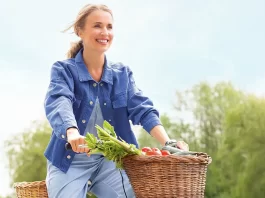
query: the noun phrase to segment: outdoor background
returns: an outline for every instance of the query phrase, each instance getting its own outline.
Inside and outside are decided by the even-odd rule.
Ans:
[[[49,81],[51,65],[58,60],[64,59],[71,42],[78,39],[72,34],[60,32],[74,20],[79,9],[87,3],[104,3],[113,10],[115,22],[114,26],[115,36],[113,47],[106,53],[109,59],[129,65],[133,71],[138,87],[151,98],[160,112],[162,121],[171,137],[177,139],[183,139],[189,143],[191,150],[206,152],[212,156],[213,161],[208,170],[206,192],[206,198],[265,198],[265,101],[264,97],[265,75],[265,0],[190,0],[186,1],[174,0],[132,0],[79,1],[59,0],[55,1],[11,0],[1,0],[0,13],[1,32],[0,37],[0,88],[1,92],[0,105],[1,132],[0,137],[0,174],[1,178],[0,197],[13,197],[12,183],[20,181],[32,181],[44,179],[46,170],[43,153],[51,131],[45,119],[43,104]],[[137,126],[135,130],[141,146],[156,146],[159,145]]]

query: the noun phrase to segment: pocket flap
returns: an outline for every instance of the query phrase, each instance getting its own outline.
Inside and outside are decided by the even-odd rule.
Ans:
[[[126,107],[127,105],[127,98],[125,93],[121,93],[123,94],[117,94],[119,95],[115,96],[112,102],[112,104],[113,108],[117,108]]]

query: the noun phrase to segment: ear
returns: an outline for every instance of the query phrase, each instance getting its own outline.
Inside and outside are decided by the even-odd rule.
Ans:
[[[78,38],[79,36],[82,40],[83,38],[82,39],[83,36],[83,30],[82,32],[81,28],[78,28],[77,32]]]

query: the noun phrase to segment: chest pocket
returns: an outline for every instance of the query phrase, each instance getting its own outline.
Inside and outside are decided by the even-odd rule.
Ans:
[[[126,93],[123,93],[119,94],[114,97],[113,97],[112,101],[112,105],[113,109],[119,109],[117,108],[127,107],[127,97]]]
[[[128,122],[128,118],[127,101],[127,97],[126,93],[116,95],[114,98],[111,99],[112,107],[112,120],[111,124],[114,125],[117,130],[117,134],[119,134],[120,133],[119,128],[121,128],[117,125],[120,123],[123,123],[123,125]]]

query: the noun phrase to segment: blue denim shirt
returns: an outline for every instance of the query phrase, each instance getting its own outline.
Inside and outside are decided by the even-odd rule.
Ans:
[[[81,135],[85,134],[85,130],[95,104],[98,97],[104,120],[113,125],[118,137],[120,137],[129,143],[134,144],[138,147],[137,141],[130,124],[129,119],[135,125],[141,125],[149,133],[153,127],[161,124],[158,111],[153,107],[153,103],[148,97],[144,96],[141,90],[136,86],[132,72],[129,67],[119,63],[110,63],[105,56],[104,69],[100,82],[94,81],[87,69],[84,63],[82,55],[83,49],[78,52],[75,58],[55,62],[51,69],[51,75],[49,87],[45,99],[45,110],[47,118],[53,130],[50,141],[45,151],[44,156],[56,166],[65,173],[68,169],[76,152],[71,151],[64,149],[67,142],[66,131],[68,127],[77,127]]]

